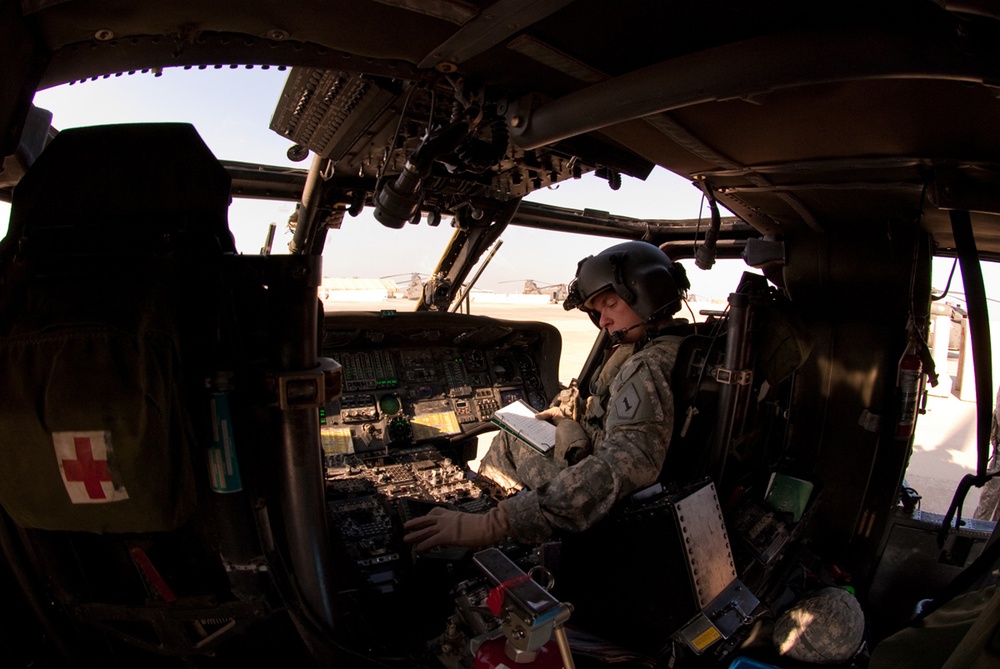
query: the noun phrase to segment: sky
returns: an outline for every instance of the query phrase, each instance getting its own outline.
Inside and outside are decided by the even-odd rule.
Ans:
[[[149,74],[123,75],[38,91],[34,104],[53,112],[53,126],[59,129],[96,124],[147,121],[192,122],[217,158],[307,169],[310,160],[295,164],[285,157],[291,142],[268,128],[288,72],[257,67],[252,69],[165,69],[160,77]],[[329,231],[324,254],[324,276],[373,278],[393,275],[404,284],[412,273],[431,274],[453,232],[448,217],[436,228],[423,223],[394,230],[381,225],[366,211],[356,218],[346,217],[340,230]],[[528,200],[575,209],[592,208],[638,218],[697,218],[702,207],[702,193],[685,180],[659,168],[645,181],[624,176],[620,191],[612,191],[606,181],[589,176],[534,193]],[[527,278],[542,286],[570,282],[579,260],[621,240],[536,230],[511,226],[502,236],[504,244],[480,278],[476,287],[501,292],[519,292]],[[257,253],[264,243],[270,222],[278,224],[272,252],[285,253],[292,234],[286,223],[295,206],[291,203],[235,199],[230,209],[230,225],[241,253]],[[732,290],[747,267],[740,262],[719,262],[711,272],[702,272],[689,261],[684,263],[697,293],[722,298]],[[10,206],[0,202],[0,226],[5,230]]]
[[[116,76],[38,91],[34,104],[53,112],[53,125],[59,129],[96,124],[147,121],[183,121],[192,123],[218,158],[306,169],[310,161],[295,163],[285,157],[291,142],[269,129],[270,120],[288,73],[279,69],[258,67],[250,69],[165,69],[160,77],[150,73]],[[356,218],[346,217],[340,230],[329,231],[324,254],[324,277],[393,277],[404,284],[412,273],[431,273],[453,232],[447,218],[436,228],[423,223],[394,230],[381,225],[366,211]],[[606,181],[588,176],[533,193],[527,200],[576,209],[592,208],[637,218],[681,219],[708,218],[700,191],[683,178],[657,168],[646,181],[625,177],[620,191],[612,191]],[[579,260],[621,240],[536,230],[511,226],[502,236],[504,244],[480,278],[476,287],[501,292],[518,292],[528,278],[543,286],[570,282]],[[269,223],[278,225],[272,252],[284,253],[292,234],[287,225],[294,203],[235,199],[230,208],[230,225],[241,253],[257,253],[264,244]],[[692,293],[723,299],[736,286],[742,272],[750,269],[740,261],[719,261],[711,271],[698,270],[690,260],[684,263],[693,285]],[[935,263],[935,287],[943,289],[951,262],[943,261]],[[987,286],[1000,279],[995,264],[986,262]],[[10,206],[0,201],[0,231],[5,231]],[[957,302],[962,303],[960,275],[951,285]]]

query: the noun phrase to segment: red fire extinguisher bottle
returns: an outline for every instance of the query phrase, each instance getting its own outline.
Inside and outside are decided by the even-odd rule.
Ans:
[[[561,657],[559,649],[555,640],[550,640],[533,654],[530,660],[523,659],[513,660],[505,650],[506,640],[501,637],[483,643],[476,652],[474,659],[473,669],[567,669]]]
[[[922,362],[911,342],[899,363],[898,380],[898,386],[900,393],[900,412],[896,430],[896,438],[907,440],[913,436],[918,408],[922,377],[923,373]]]

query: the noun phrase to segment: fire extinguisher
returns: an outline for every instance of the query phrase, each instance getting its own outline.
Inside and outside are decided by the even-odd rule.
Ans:
[[[917,354],[914,346],[911,342],[899,363],[898,378],[898,387],[900,391],[900,412],[896,430],[896,438],[906,440],[913,436],[918,408],[919,398],[923,373],[923,367],[921,359]]]
[[[556,640],[552,639],[547,642],[536,651],[522,659],[512,660],[506,648],[507,642],[505,638],[501,637],[483,642],[476,651],[474,658],[473,669],[509,669],[513,666],[517,669],[572,669],[565,664]]]

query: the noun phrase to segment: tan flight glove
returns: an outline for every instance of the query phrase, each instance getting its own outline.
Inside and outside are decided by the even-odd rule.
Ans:
[[[583,403],[580,398],[579,388],[575,386],[571,386],[560,391],[550,404],[550,408],[557,408],[562,416],[574,420],[579,420],[583,412]]]
[[[476,548],[484,547],[498,542],[509,534],[510,527],[506,512],[500,507],[493,508],[487,514],[473,514],[447,510],[437,506],[426,515],[407,521],[404,525],[404,542],[415,544],[416,551],[421,552],[439,545],[449,545]]]

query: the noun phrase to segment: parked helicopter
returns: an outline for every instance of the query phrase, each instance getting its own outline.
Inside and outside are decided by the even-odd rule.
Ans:
[[[522,293],[526,295],[536,295],[545,294],[549,295],[553,303],[561,303],[567,298],[567,286],[565,283],[553,284],[552,283],[540,285],[534,279],[525,279],[523,282],[523,288]],[[500,282],[501,284],[515,282],[513,281]]]
[[[1000,259],[1000,99],[1000,13],[978,0],[661,3],[364,0],[135,3],[21,0],[0,3],[5,67],[0,72],[0,197],[11,204],[9,232],[0,245],[0,508],[0,659],[7,666],[237,667],[272,658],[290,666],[357,667],[641,666],[645,667],[888,666],[880,653],[911,653],[904,666],[939,666],[989,654],[1000,619],[991,601],[996,523],[966,517],[966,493],[988,482],[994,388],[984,263]],[[510,227],[650,242],[707,270],[719,259],[743,260],[749,271],[708,325],[691,334],[675,379],[680,417],[672,446],[697,471],[622,502],[617,538],[585,558],[561,552],[571,540],[416,554],[402,540],[402,522],[437,505],[484,513],[502,494],[468,469],[497,409],[518,399],[544,406],[559,392],[560,333],[551,325],[455,312]],[[60,130],[34,96],[49,87],[177,67],[225,69],[250,66],[288,69],[269,126],[308,167],[249,164],[214,155],[191,124],[110,124]],[[926,391],[938,375],[929,352],[934,257],[957,258],[965,289],[977,402],[978,462],[944,515],[924,513],[903,478]],[[317,300],[323,250],[348,217],[367,209],[388,230],[451,220],[453,233],[411,312],[323,311]],[[528,194],[593,173],[624,198],[623,181],[647,178],[656,166],[682,176],[705,195],[709,220],[640,218],[526,202]],[[297,204],[288,254],[237,248],[228,225],[232,198],[276,199]],[[938,611],[963,604],[958,644],[923,643]],[[583,389],[607,348],[595,331],[595,349],[577,379]],[[559,564],[593,586],[569,594]],[[822,608],[806,605],[821,590],[835,593]],[[777,640],[795,619],[815,621]]]
[[[403,295],[406,299],[413,300],[417,300],[422,298],[424,285],[428,275],[414,272],[411,273],[397,274],[379,277],[385,279],[392,279],[401,276],[409,276],[410,278]]]

